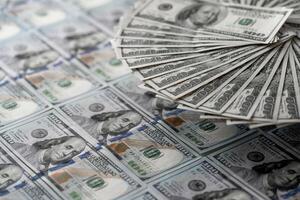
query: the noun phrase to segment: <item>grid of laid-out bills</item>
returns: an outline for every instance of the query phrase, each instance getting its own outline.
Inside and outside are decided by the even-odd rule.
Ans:
[[[194,65],[205,60],[221,59],[226,66],[233,66],[232,62],[244,64],[229,71],[211,85],[213,90],[223,84],[242,84],[247,81],[249,86],[255,78],[250,76],[255,73],[263,83],[273,74],[270,81],[276,89],[287,90],[299,82],[298,40],[297,35],[298,9],[290,10],[300,5],[300,1],[292,0],[279,1],[257,0],[228,1],[235,14],[247,13],[267,20],[264,39],[261,34],[248,38],[233,28],[224,32],[233,36],[222,37],[217,33],[218,27],[202,35],[200,30],[188,33],[188,29],[180,28],[170,22],[176,18],[185,26],[191,25],[192,21],[184,20],[192,8],[199,9],[189,1],[183,0],[146,1],[124,0],[3,0],[0,5],[0,199],[7,200],[213,200],[296,200],[300,198],[300,124],[286,122],[267,127],[253,128],[234,120],[194,109],[184,109],[182,102],[195,101],[197,97],[175,100],[157,92],[156,87],[168,88],[171,80],[179,84],[180,80],[166,77],[184,68],[183,79],[190,81],[193,74],[201,74]],[[152,10],[142,13],[136,19],[126,16],[121,21],[134,19],[129,26],[122,31],[115,28],[123,14],[137,16],[136,10],[148,5],[156,1]],[[291,103],[290,95],[300,93],[295,87],[292,92],[282,92],[281,99]],[[172,9],[179,12],[183,6],[189,8],[181,15],[175,17]],[[232,48],[217,48],[212,41],[217,41],[223,46],[230,44]],[[167,81],[155,82],[157,75],[164,75]],[[240,22],[246,24],[253,23],[252,29],[256,28],[250,17]],[[220,11],[218,7],[208,8],[208,19],[213,20],[209,9]],[[253,10],[253,6],[263,7],[262,12]],[[131,63],[140,67],[133,67],[135,73],[127,66]],[[155,6],[163,12],[155,16]],[[113,39],[116,32],[125,34]],[[198,54],[208,48],[209,54]],[[282,77],[282,70],[290,79]],[[274,9],[277,4],[282,5],[280,9]],[[198,37],[202,46],[193,38]],[[122,43],[123,47],[116,44],[117,40]],[[272,20],[279,22],[275,27]],[[287,19],[289,26],[283,25]],[[250,58],[259,55],[255,60]],[[141,80],[142,75],[147,82]],[[197,4],[202,1],[192,1]],[[221,28],[228,26],[224,23]],[[191,47],[194,43],[199,46]],[[284,27],[286,31],[280,32]]]

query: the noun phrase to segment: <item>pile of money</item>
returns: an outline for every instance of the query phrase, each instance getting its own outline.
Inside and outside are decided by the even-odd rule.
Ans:
[[[142,82],[141,87],[156,94],[162,98],[177,102],[182,108],[202,113],[201,117],[227,120],[227,124],[248,124],[251,128],[276,124],[296,123],[300,121],[300,95],[299,91],[300,69],[300,2],[296,0],[271,0],[225,0],[215,1],[181,0],[148,0],[138,2],[130,12],[123,17],[112,41],[117,57],[123,61]]]
[[[146,8],[154,1],[161,12],[158,16],[150,16],[155,10],[142,14],[132,10],[133,18],[126,18],[130,23],[118,33],[124,34],[113,41],[129,47],[116,47],[121,60],[116,57],[111,41],[120,18],[135,4],[134,0],[0,0],[0,200],[7,200],[276,200],[296,200],[300,198],[300,124],[278,124],[254,129],[244,124],[249,120],[217,115],[204,99],[219,99],[226,103],[236,94],[242,103],[244,97],[254,102],[259,98],[267,108],[259,113],[266,114],[269,107],[272,115],[264,118],[259,116],[259,120],[273,120],[272,96],[279,114],[277,122],[297,121],[298,85],[300,76],[296,9],[291,13],[291,7],[296,8],[297,1],[267,2],[257,0],[256,5],[266,6],[261,8],[221,3],[199,7],[199,3],[183,0],[137,1],[137,9]],[[220,13],[224,19],[233,12],[239,15],[247,12],[247,17],[233,18],[236,29],[223,23],[222,28],[228,27],[220,34],[218,28],[198,30],[188,27],[194,23],[186,18],[195,7],[193,20],[198,19],[196,10],[203,9],[208,21],[218,24],[213,15]],[[183,3],[188,10],[177,17],[181,25],[168,23],[173,20],[171,12],[181,12]],[[183,92],[194,94],[190,96],[171,95],[173,83]],[[259,30],[260,35],[246,36],[254,30]],[[257,24],[264,23],[266,30],[257,29]],[[188,80],[189,84],[180,89],[179,85]],[[129,62],[133,63],[134,74],[128,66]],[[247,27],[243,34],[238,26]],[[196,94],[192,90],[202,84]],[[258,95],[250,98],[253,90]],[[265,96],[259,96],[262,89]],[[196,106],[202,100],[205,104]]]

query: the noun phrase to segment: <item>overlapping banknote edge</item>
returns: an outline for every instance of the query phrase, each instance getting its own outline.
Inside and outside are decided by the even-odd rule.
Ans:
[[[264,121],[256,120],[251,119],[252,116],[248,117],[245,121],[245,118],[240,119],[239,117],[232,118],[227,116],[223,116],[217,113],[209,112],[205,110],[193,107],[191,107],[183,102],[182,102],[180,97],[179,100],[175,98],[179,103],[182,103],[182,107],[187,109],[191,109],[195,111],[206,113],[206,114],[211,115],[210,117],[216,116],[216,118],[222,118],[226,119],[228,124],[229,124],[233,121],[237,121],[240,123],[250,124],[250,126],[257,127],[270,125],[280,123],[280,124],[284,123],[284,124],[294,120],[290,120],[284,121],[285,120],[278,121],[278,115],[273,114],[275,115],[274,116],[271,120]],[[119,37],[121,33],[125,26],[123,25],[132,19],[134,17],[134,13],[137,8],[138,7],[146,1],[142,1],[144,2],[139,2],[136,7],[132,9],[127,15],[123,17],[119,26],[116,30],[117,38],[121,38],[123,37]],[[283,35],[288,34],[290,38],[295,37],[296,37],[298,33],[296,28],[295,27],[293,24],[292,29],[286,28],[281,28],[281,32],[279,31],[280,34]],[[172,98],[164,93],[161,92],[161,90],[155,90],[158,88],[154,88],[145,81],[146,82],[143,86],[144,89],[147,89],[152,91],[168,99],[174,100],[174,97]],[[116,44],[116,40],[115,38],[112,42],[118,57],[122,59],[128,67],[128,63],[126,62],[126,58],[122,57],[122,55],[119,50],[120,49],[120,45]],[[132,68],[134,72],[137,76],[143,80],[145,80],[145,77],[139,76],[142,74],[137,70],[140,70]],[[174,51],[174,55],[177,55],[182,52]],[[272,40],[272,42],[278,42],[278,38]],[[190,52],[194,52],[193,51],[189,51],[188,50],[187,54],[188,56]],[[148,65],[149,67],[153,67],[152,63]],[[180,58],[176,60],[179,61],[184,60]],[[281,98],[281,92],[277,97],[279,100],[279,95]],[[277,104],[279,103],[280,105],[281,101],[277,100]],[[176,41],[176,39],[172,38],[173,39],[169,41]],[[142,29],[138,31],[147,31],[146,29],[144,30]],[[144,47],[134,47],[142,49]],[[141,56],[135,56],[138,57],[143,58],[142,54]],[[145,57],[149,57],[152,55],[150,54]],[[243,46],[247,45],[247,42],[246,44],[242,44]],[[175,43],[174,48],[175,49],[176,48],[176,44]],[[160,51],[163,52],[167,52],[166,48],[165,51]],[[154,51],[148,50],[150,51],[148,52],[156,52]],[[166,62],[164,63],[168,64],[171,62]],[[281,81],[281,85],[283,85],[283,81]],[[198,48],[198,52],[201,52],[201,48],[200,51]],[[277,107],[277,112],[279,112],[278,108]],[[240,45],[236,45],[238,49],[238,47]],[[128,46],[128,49],[130,49],[130,46]],[[172,51],[171,53],[168,55],[172,55]],[[293,121],[297,122],[299,121],[295,120]],[[172,34],[172,33],[169,32],[169,34]],[[146,67],[147,66],[142,66],[142,67]],[[178,33],[174,33],[176,35]],[[179,33],[178,35],[182,35]],[[279,36],[278,32],[277,36]],[[164,38],[162,38],[163,42]],[[177,49],[181,49],[179,48],[177,47]],[[252,110],[254,109],[256,108],[252,108]],[[182,96],[185,97],[185,95]],[[196,51],[197,53],[197,48]]]

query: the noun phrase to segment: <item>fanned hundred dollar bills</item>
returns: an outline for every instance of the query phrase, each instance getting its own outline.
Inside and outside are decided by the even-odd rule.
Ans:
[[[140,0],[131,11],[122,18],[121,22],[115,31],[115,36],[112,41],[117,57],[124,62],[142,82],[140,87],[179,104],[181,108],[198,112],[216,119],[221,118],[227,120],[227,124],[247,124],[251,127],[300,122],[299,80],[300,38],[299,20],[297,12],[300,8],[300,3],[296,1],[286,1],[274,0],[246,1],[222,0],[218,1],[186,0]]]

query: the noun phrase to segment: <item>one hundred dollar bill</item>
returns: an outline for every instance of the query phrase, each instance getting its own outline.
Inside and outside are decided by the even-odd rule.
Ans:
[[[219,33],[225,35],[233,36],[247,40],[264,43],[269,43],[281,27],[291,13],[293,9],[281,8],[272,8],[254,7],[230,4],[215,4],[204,1],[184,0],[171,1],[167,0],[163,1],[155,0],[147,1],[137,9],[135,16],[161,22],[164,23],[188,28],[192,30],[197,30],[215,33]],[[206,14],[205,10],[209,10],[210,15]]]
[[[220,42],[225,41],[230,42],[239,41],[241,45],[242,43],[247,42],[240,39],[234,37],[226,35],[222,35],[214,33],[207,33],[209,32],[195,34],[195,32],[185,29],[181,27],[175,27],[171,25],[161,23],[145,19],[146,18],[136,18],[128,13],[128,16],[125,16],[119,25],[116,37],[127,38],[147,38],[157,40],[164,40],[175,41],[173,40],[189,41],[195,43],[203,41],[208,42]]]
[[[192,37],[196,40],[202,40],[213,39],[217,38],[218,39],[222,39],[225,41],[231,41],[234,37],[234,39],[242,41],[242,39],[239,39],[235,37],[227,35],[221,35],[216,33],[208,32],[197,34],[195,31],[184,28],[185,27],[176,26],[169,24],[161,23],[156,21],[145,19],[146,18],[135,17],[129,14],[128,16],[124,17],[120,24],[119,29],[144,32],[155,33],[170,34],[180,36],[188,37]]]
[[[27,0],[13,0],[11,1],[1,1],[0,4],[0,9],[3,11],[9,10],[10,9],[15,6],[15,5],[23,2]]]
[[[6,11],[14,16],[19,20],[26,26],[36,28],[50,25],[64,20],[68,15],[67,11],[61,7],[56,3],[51,1],[50,2],[46,1],[31,1],[29,2],[25,1],[21,1],[17,3],[16,3],[12,6],[6,9]]]
[[[88,138],[93,144],[107,147],[126,167],[143,180],[149,180],[152,178],[157,178],[157,175],[161,175],[164,171],[169,170],[194,158],[196,154],[179,141],[178,141],[164,128],[154,119],[148,117],[132,105],[125,101],[123,97],[119,95],[110,88],[103,88],[105,89],[97,90],[82,97],[68,102],[60,106],[61,111],[70,118],[71,121],[82,128],[81,129],[87,133]]]
[[[256,195],[255,193],[244,186],[232,178],[232,176],[223,170],[216,166],[216,165],[206,158],[190,164],[188,166],[182,167],[178,170],[165,176],[158,180],[151,185],[158,191],[166,198],[172,200],[207,199],[213,197],[227,199],[241,199],[250,200],[261,199],[261,197]]]
[[[191,48],[192,47],[197,48],[202,47],[202,49],[211,50],[218,48],[222,48],[236,46],[251,45],[252,43],[248,41],[245,41],[241,43],[240,41],[223,41],[215,42],[215,43],[208,40],[206,41],[202,41],[195,43],[191,43],[190,41],[170,40],[161,40],[149,38],[116,38],[112,41],[114,41],[116,47],[138,48],[151,47],[161,47],[159,48],[166,47]]]
[[[76,96],[91,90],[96,87],[103,85],[86,71],[74,63],[69,62],[64,59],[62,55],[46,44],[35,34],[31,32],[28,33],[19,35],[6,42],[1,48],[0,61],[11,76],[17,79],[23,78],[36,90],[51,103],[58,103],[69,98]]]
[[[121,59],[128,58],[133,58],[146,57],[158,55],[167,55],[178,54],[185,53],[183,54],[193,53],[207,48],[189,47],[182,48],[170,47],[139,47],[135,48],[127,47],[117,47],[117,45],[115,45],[115,41],[111,41],[113,45],[115,48],[114,49],[116,53],[116,56]]]
[[[29,167],[36,173],[37,178],[42,178],[51,186],[54,191],[59,191],[67,199],[96,199],[100,196],[104,199],[115,199],[133,192],[142,187],[140,181],[132,175],[116,160],[109,158],[110,154],[105,149],[97,149],[82,138],[82,132],[76,130],[59,114],[55,110],[51,110],[35,118],[33,118],[23,123],[6,130],[1,135],[1,142],[5,145]]]
[[[129,16],[128,18],[123,21],[122,22],[120,27],[119,25],[119,29],[126,31],[141,32],[145,32],[153,34],[165,34],[176,37],[181,38],[185,38],[188,40],[200,41],[202,40],[207,41],[211,40],[220,41],[233,41],[233,39],[241,41],[242,43],[245,42],[241,39],[238,39],[234,37],[212,33],[206,33],[196,34],[195,32],[184,29],[184,30],[180,27],[168,26],[170,25],[158,23],[153,21]]]
[[[180,48],[191,47],[197,47],[198,44],[194,44],[188,41],[186,42],[179,41],[173,40],[174,41],[155,40],[147,38],[140,38],[142,39],[136,38],[115,38],[114,41],[117,47],[128,47],[132,48],[143,47],[176,47]],[[201,46],[211,47],[212,46],[216,46],[218,45],[207,43],[202,43]]]
[[[36,175],[23,163],[14,155],[4,146],[0,148],[0,173],[2,174],[1,178],[0,191],[0,198],[3,199],[37,200],[62,200],[62,196],[59,195],[52,190],[44,181],[40,179],[36,179]]]
[[[66,100],[77,96],[93,90],[98,87],[104,85],[89,74],[74,63],[71,63],[61,59],[59,59],[47,66],[45,70],[39,71],[25,76],[25,80],[41,95],[49,101],[50,103],[55,104],[60,103]]]
[[[133,74],[113,82],[114,86],[128,98],[139,105],[142,108],[152,117],[159,117],[167,124],[164,124],[176,132],[173,134],[189,146],[202,154],[220,146],[227,142],[238,138],[238,136],[244,135],[249,129],[245,126],[226,126],[225,122],[221,120],[212,120],[200,119],[200,115],[199,112],[189,111],[177,108],[177,103],[161,98],[155,94],[137,87],[141,82]]]
[[[13,77],[17,77],[26,74],[30,74],[45,69],[49,65],[57,61],[62,56],[52,48],[40,39],[40,37],[32,31],[28,32],[22,32],[14,37],[5,41],[1,43],[0,52],[0,61],[1,63]]]
[[[81,6],[86,8],[88,14],[92,16],[95,20],[106,27],[111,31],[113,31],[114,27],[119,23],[120,19],[133,5],[136,1],[134,0],[120,0],[116,2],[112,0],[109,0],[103,3],[103,2],[95,0],[90,1],[78,0],[77,1]]]
[[[48,103],[39,97],[28,87],[27,87],[25,82],[17,82],[8,77],[6,73],[2,70],[0,70],[0,125],[1,127],[5,125],[9,124],[18,120],[24,119],[42,112],[49,107]]]
[[[132,30],[120,29],[116,36],[115,35],[116,38],[129,39],[147,39],[165,41],[183,42],[190,43],[188,42],[193,43],[199,42],[200,43],[203,41],[200,41],[194,40],[194,37],[187,36],[183,36],[175,35],[168,33],[156,33],[152,32],[148,33],[148,32]]]
[[[295,124],[283,126],[283,127],[276,128],[270,131],[269,132],[270,135],[286,145],[291,148],[294,152],[299,153],[300,151],[300,142],[299,131],[300,125],[297,123],[295,123]]]
[[[95,75],[101,79],[106,81],[110,81],[117,78],[122,76],[131,72],[131,71],[120,59],[116,58],[115,54],[109,42],[103,46],[103,47],[96,51],[91,52],[80,56],[80,61],[84,63],[91,73],[95,74]]]
[[[4,14],[5,13],[1,13],[0,16],[0,23],[1,27],[0,34],[0,42],[3,42],[9,39],[10,39],[15,36],[22,32],[24,28],[21,24],[12,19],[13,18],[9,16]]]
[[[70,16],[62,21],[52,24],[48,26],[42,27],[39,30],[44,37],[47,42],[54,47],[62,51],[70,56],[78,56],[79,60],[81,55],[85,55],[97,50],[100,47],[106,43],[109,36],[106,32],[96,26],[85,17],[83,16]]]
[[[194,58],[199,57],[199,53],[190,53],[188,54],[184,54],[168,55],[164,55],[152,56],[140,58],[129,58],[124,60],[124,61],[128,67],[133,69],[140,68],[148,67],[154,65],[161,64],[178,61]]]
[[[221,150],[212,154],[211,157],[217,164],[232,172],[234,176],[246,182],[258,191],[271,199],[297,199],[299,196],[299,181],[298,177],[300,173],[299,167],[300,163],[298,157],[286,150],[285,146],[277,144],[262,134],[253,134],[252,136],[228,146]]]
[[[131,15],[124,19],[124,20],[122,24],[124,23],[127,25],[124,27],[119,27],[122,28],[126,28],[126,30],[130,30],[143,31],[158,33],[166,33],[170,34],[171,33],[175,35],[191,37],[197,37],[196,33],[194,31],[190,31],[185,29],[183,29],[180,27],[176,27],[165,24],[157,23],[154,21],[137,18],[131,16]],[[218,36],[221,37],[225,38],[225,36]]]

